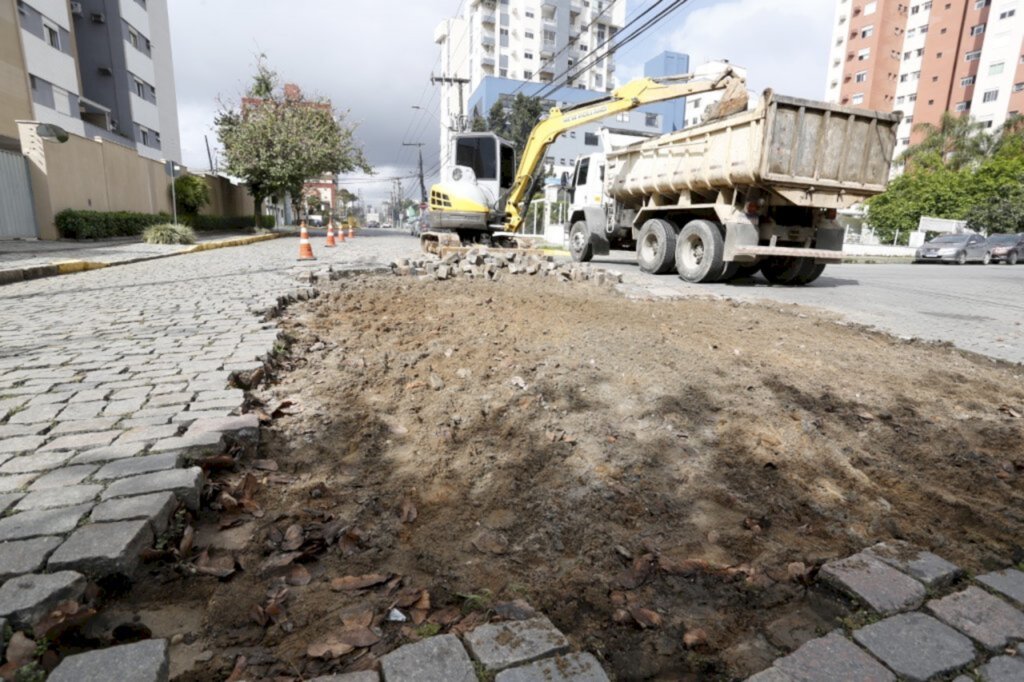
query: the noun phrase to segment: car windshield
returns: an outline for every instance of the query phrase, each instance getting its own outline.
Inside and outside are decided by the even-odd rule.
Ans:
[[[967,241],[968,237],[967,235],[942,235],[944,236],[936,237],[928,243],[934,244],[963,243]]]
[[[1020,237],[1017,235],[1009,234],[993,235],[987,240],[989,244],[996,245],[1011,245],[1016,243]]]

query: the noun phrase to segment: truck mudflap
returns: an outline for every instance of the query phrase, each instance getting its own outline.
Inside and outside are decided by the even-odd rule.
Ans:
[[[755,246],[736,246],[733,250],[733,256],[757,256],[766,257],[770,256],[783,257],[810,258],[818,262],[829,263],[840,263],[843,259],[843,252],[829,249],[816,249],[797,247],[786,247],[753,245]]]

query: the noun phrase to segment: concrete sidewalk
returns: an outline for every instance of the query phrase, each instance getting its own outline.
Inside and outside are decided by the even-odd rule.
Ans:
[[[219,248],[249,244],[291,234],[285,231],[254,235],[233,231],[197,232],[197,243],[192,245],[164,245],[143,243],[139,237],[119,238],[103,240],[59,240],[55,241],[23,240],[0,241],[0,285],[21,281],[78,272]]]

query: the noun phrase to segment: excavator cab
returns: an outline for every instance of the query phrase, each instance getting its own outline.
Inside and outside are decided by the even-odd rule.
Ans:
[[[487,231],[489,225],[502,222],[503,216],[504,200],[515,182],[516,166],[515,150],[511,143],[492,133],[463,133],[455,137],[452,150],[454,164],[439,184],[432,186],[430,194],[430,228],[463,231]]]

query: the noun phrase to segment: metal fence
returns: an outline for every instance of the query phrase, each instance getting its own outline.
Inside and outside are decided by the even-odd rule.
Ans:
[[[0,239],[23,238],[37,238],[37,233],[26,159],[19,153],[0,150]]]

